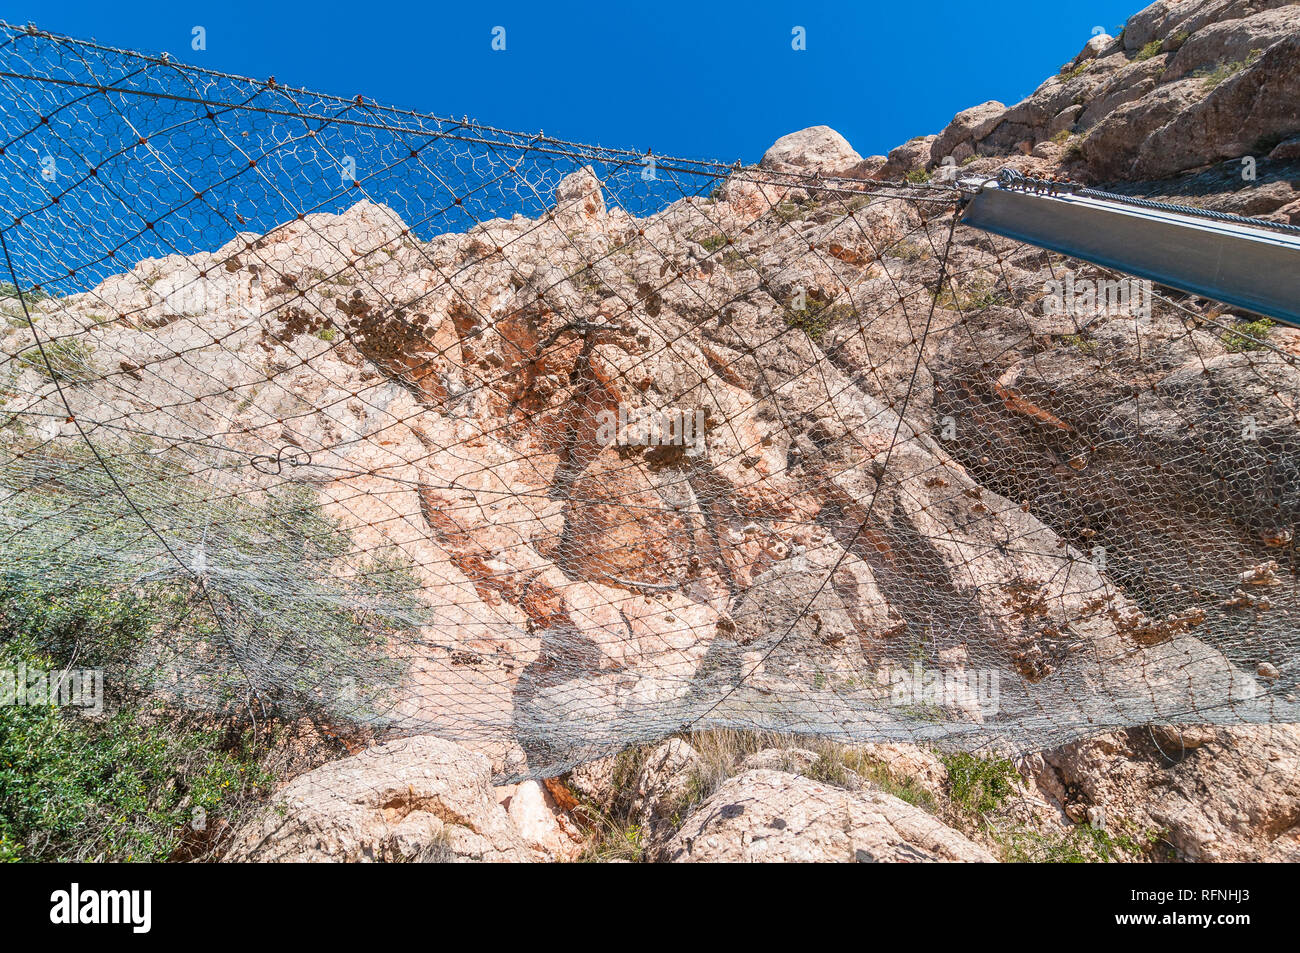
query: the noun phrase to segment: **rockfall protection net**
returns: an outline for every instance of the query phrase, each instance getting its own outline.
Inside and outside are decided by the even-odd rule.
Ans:
[[[36,633],[44,648],[104,670],[108,682],[188,709],[364,725],[385,734],[433,733],[493,752],[503,776],[540,775],[677,729],[727,725],[871,740],[1030,749],[1120,724],[1296,721],[1297,369],[1279,333],[1187,298],[955,224],[958,191],[942,183],[855,179],[645,155],[513,133],[201,70],[171,61],[7,26],[0,30],[4,277],[0,365],[0,602],[10,634],[34,605],[108,614],[115,637],[88,645],[67,618]]]

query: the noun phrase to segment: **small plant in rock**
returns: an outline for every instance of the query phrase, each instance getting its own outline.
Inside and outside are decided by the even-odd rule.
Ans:
[[[804,332],[815,342],[820,343],[824,338],[827,331],[836,323],[854,316],[856,312],[851,305],[822,302],[809,298],[804,309],[785,308],[785,321],[787,326]]]
[[[1274,325],[1273,321],[1265,316],[1257,319],[1239,322],[1234,329],[1226,331],[1220,336],[1226,350],[1232,353],[1266,349],[1265,341]]]
[[[1149,42],[1142,47],[1134,57],[1135,61],[1141,62],[1153,58],[1161,53],[1162,40],[1156,39]]]
[[[21,369],[31,369],[48,381],[77,382],[93,374],[93,348],[88,344],[73,338],[61,338],[44,342],[43,349],[33,346],[23,351],[14,358],[14,365]]]
[[[910,262],[931,258],[931,250],[921,243],[902,239],[888,250],[887,255]]]
[[[948,791],[952,804],[971,817],[981,817],[995,811],[1014,791],[1019,775],[1014,765],[1009,759],[996,757],[984,758],[966,753],[957,753],[943,756],[942,760],[948,772]]]
[[[639,824],[631,823],[624,825],[609,824],[587,848],[579,859],[596,862],[605,862],[616,860],[639,862],[645,859],[646,833]]]
[[[992,282],[985,280],[976,280],[965,286],[958,286],[950,280],[936,297],[936,304],[941,308],[963,312],[983,309],[1000,303],[1004,297],[995,287]]]
[[[1250,50],[1249,55],[1243,60],[1220,63],[1216,67],[1196,71],[1191,75],[1202,79],[1202,88],[1207,93],[1215,89],[1225,81],[1251,65],[1257,60],[1262,53],[1261,49]]]
[[[1068,82],[1080,76],[1090,68],[1091,64],[1091,60],[1086,60],[1071,67],[1069,63],[1062,69],[1062,81]]]
[[[1114,831],[1083,824],[1056,832],[1045,832],[1024,826],[1017,826],[994,833],[993,837],[1000,860],[1013,863],[1095,863],[1128,862],[1156,855],[1165,833],[1157,829],[1140,830],[1133,822],[1120,821]]]
[[[719,233],[704,237],[697,242],[706,252],[711,254],[719,250],[727,245],[727,237]]]

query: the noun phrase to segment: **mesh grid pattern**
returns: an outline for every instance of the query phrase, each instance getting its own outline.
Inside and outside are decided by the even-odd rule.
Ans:
[[[497,749],[509,777],[548,774],[625,745],[693,727],[722,726],[959,746],[1045,747],[1114,725],[1295,721],[1296,371],[1290,351],[1203,302],[1160,292],[1063,312],[1042,306],[1049,291],[1124,277],[960,226],[957,189],[937,184],[841,179],[601,149],[329,97],[7,26],[0,30],[6,291],[0,361],[0,531],[6,580],[60,594],[89,586],[167,607],[166,623],[116,657],[108,677],[199,710],[320,719],[395,734],[428,733]]]

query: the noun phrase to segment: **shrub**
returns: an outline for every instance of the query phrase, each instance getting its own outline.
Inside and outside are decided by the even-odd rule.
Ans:
[[[1261,50],[1251,50],[1245,60],[1220,63],[1212,69],[1205,69],[1197,71],[1191,75],[1203,79],[1202,86],[1207,93],[1242,70],[1253,64],[1261,54]]]
[[[10,299],[17,300],[19,296],[19,289],[11,282],[0,281],[0,300]],[[39,289],[29,289],[21,294],[29,303],[40,302],[51,298],[49,294]]]
[[[1158,38],[1149,42],[1142,47],[1135,56],[1135,60],[1140,62],[1148,60],[1160,54],[1162,43]]]
[[[901,778],[895,775],[881,762],[868,756],[861,749],[848,748],[829,742],[814,742],[819,749],[817,761],[806,771],[808,777],[838,786],[845,786],[851,778],[851,774],[869,782],[883,791],[917,807],[933,812],[937,806],[932,794],[911,778]]]
[[[960,311],[980,310],[1000,303],[1005,298],[990,281],[977,279],[966,286],[955,286],[950,279],[935,297],[937,306],[944,309]]]
[[[727,242],[726,236],[719,233],[707,236],[699,240],[698,244],[707,252],[711,254],[726,246]]]
[[[156,861],[169,859],[181,845],[186,825],[202,810],[206,828],[266,791],[271,780],[256,764],[249,747],[218,729],[197,727],[180,720],[159,718],[139,705],[125,705],[98,720],[54,705],[12,704],[0,706],[0,861]],[[59,671],[49,658],[35,651],[27,639],[0,643],[0,668],[24,667],[28,676]]]
[[[821,302],[809,297],[805,303],[805,308],[801,310],[788,307],[785,310],[785,322],[788,327],[803,331],[814,341],[820,343],[832,325],[856,314],[852,306],[847,304],[834,304],[830,302]]]
[[[1257,319],[1239,322],[1234,329],[1225,331],[1221,337],[1222,342],[1227,350],[1232,353],[1266,349],[1264,342],[1274,325],[1273,321],[1265,316]]]
[[[187,706],[236,717],[256,702],[261,716],[321,716],[331,720],[358,721],[373,718],[403,670],[387,651],[389,639],[403,628],[424,624],[408,562],[394,552],[351,561],[351,536],[323,513],[312,490],[293,484],[255,498],[222,496],[187,472],[152,454],[118,454],[111,465],[119,486],[149,509],[155,521],[176,519],[193,528],[191,540],[172,542],[174,555],[161,552],[99,466],[84,450],[64,459],[26,457],[41,474],[41,487],[12,487],[0,510],[7,551],[0,575],[0,641],[25,638],[60,662],[76,649],[79,665],[108,667],[115,684],[137,691],[165,691]]]
[[[978,817],[996,810],[1007,797],[1014,793],[1014,785],[1019,776],[1012,762],[1004,758],[981,758],[965,752],[943,756],[942,760],[948,772],[948,788],[949,796],[954,805],[968,814]]]
[[[925,245],[918,242],[907,240],[900,240],[887,251],[887,255],[910,262],[931,258],[931,250]]]
[[[783,223],[788,224],[794,221],[806,219],[816,211],[820,204],[814,200],[799,202],[787,199],[774,205],[771,212]]]
[[[74,338],[59,338],[42,343],[44,349],[33,346],[19,353],[14,360],[16,366],[21,369],[32,369],[48,381],[60,380],[75,383],[93,376],[92,346]]]
[[[1021,825],[993,834],[1001,861],[1017,863],[1098,863],[1130,861],[1152,854],[1164,835],[1160,830],[1139,831],[1131,822],[1120,822],[1113,833],[1087,824],[1078,825],[1062,831],[1045,833]]]
[[[619,827],[612,827],[606,830],[601,838],[592,843],[584,852],[581,859],[588,861],[607,862],[613,860],[622,860],[632,862],[639,862],[643,860],[646,846],[645,832],[639,824],[632,823]]]
[[[1092,61],[1086,60],[1072,67],[1068,63],[1063,67],[1061,73],[1063,82],[1068,82],[1081,75],[1089,69]]]

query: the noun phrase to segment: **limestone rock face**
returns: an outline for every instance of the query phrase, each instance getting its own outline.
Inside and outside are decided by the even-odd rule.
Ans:
[[[959,163],[974,153],[974,144],[984,140],[1001,119],[1007,108],[1002,103],[990,101],[970,108],[959,113],[931,144],[930,157],[933,164],[942,164],[947,156]]]
[[[565,177],[557,186],[555,192],[556,207],[555,211],[556,219],[564,228],[575,225],[590,226],[605,217],[606,211],[601,183],[591,166],[586,166]]]
[[[234,861],[308,862],[440,860],[527,861],[534,856],[493,795],[489,760],[452,743],[430,736],[418,736],[385,743],[300,776],[275,795],[265,813],[238,832],[227,859]]]
[[[938,137],[934,135],[917,137],[891,150],[884,165],[877,170],[875,177],[884,180],[900,178],[911,172],[923,170],[929,167],[933,143]]]
[[[1196,3],[1173,3],[1160,0],[1130,18],[1119,41],[1105,34],[1093,37],[1059,75],[1048,79],[1028,98],[1007,108],[991,102],[961,111],[936,139],[925,164],[932,168],[950,156],[959,164],[974,155],[1007,157],[1032,152],[1035,146],[1064,130],[1080,135],[1078,151],[1040,155],[1057,163],[1083,161],[1069,170],[1072,177],[1099,180],[1161,178],[1230,158],[1256,154],[1261,143],[1272,145],[1300,129],[1297,84],[1300,80],[1300,7],[1286,0],[1247,3],[1224,0]],[[1060,117],[1083,104],[1084,109],[1067,124]]]
[[[757,768],[733,777],[693,812],[665,849],[666,858],[676,862],[898,862],[943,861],[993,862],[992,855],[934,817],[893,796],[874,790],[851,792],[785,773]]]
[[[781,137],[766,151],[760,163],[760,167],[771,171],[800,173],[819,172],[829,175],[841,174],[852,169],[864,160],[839,133],[827,126],[813,126]]]
[[[1251,725],[1219,728],[1200,726],[1156,726],[1112,733],[1042,754],[1038,779],[1041,788],[1064,795],[1065,806],[1080,815],[1090,809],[1112,819],[1125,818],[1142,831],[1158,831],[1182,861],[1300,861],[1300,725]]]

